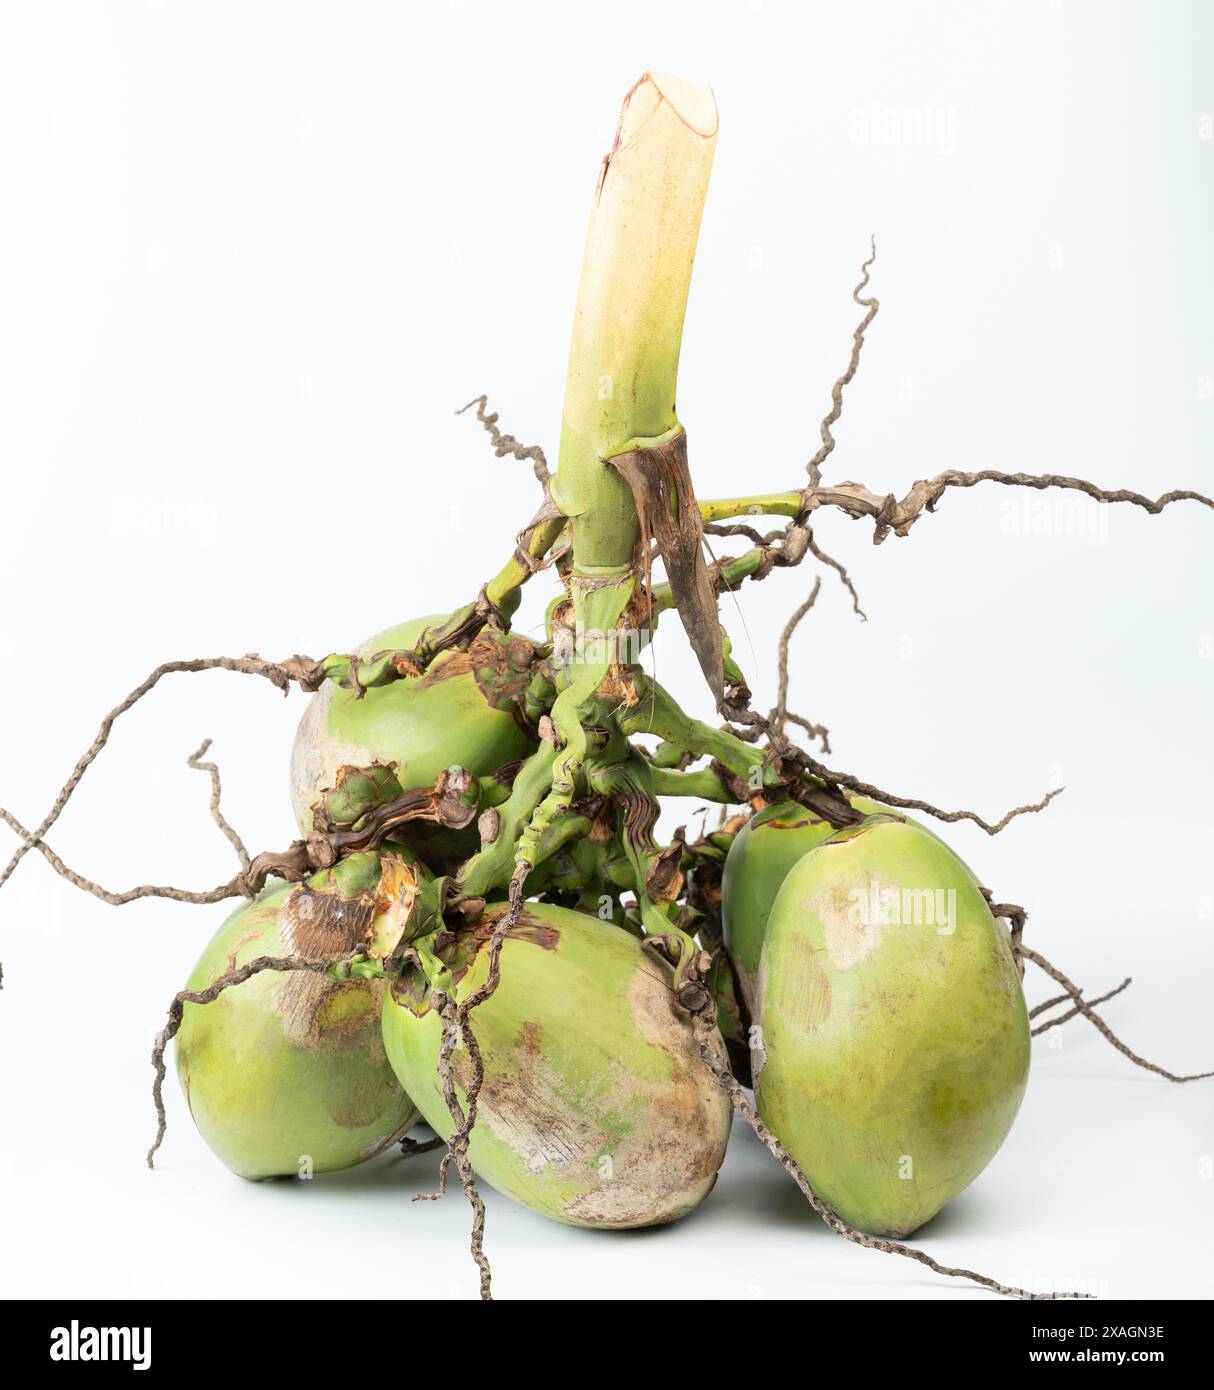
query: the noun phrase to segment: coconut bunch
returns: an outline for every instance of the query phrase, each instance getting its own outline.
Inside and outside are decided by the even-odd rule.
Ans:
[[[114,904],[152,895],[205,904],[240,898],[173,1002],[153,1054],[160,1146],[168,1046],[195,1124],[220,1161],[248,1180],[338,1170],[373,1158],[424,1120],[441,1144],[440,1193],[453,1170],[473,1209],[472,1251],[490,1297],[479,1179],[540,1214],[581,1227],[616,1229],[664,1224],[691,1213],[711,1192],[738,1111],[839,1235],[1009,1294],[1035,1295],[938,1262],[903,1241],[983,1172],[1010,1129],[1028,1083],[1031,1027],[1021,983],[1026,960],[1058,980],[1071,1013],[1088,1017],[1129,1057],[1151,1068],[1116,1039],[1076,986],[1022,941],[1024,911],[994,898],[947,844],[909,811],[947,824],[968,818],[993,834],[1053,796],[989,823],[973,811],[941,809],[826,767],[787,734],[791,724],[826,746],[825,731],[788,712],[788,639],[818,591],[795,613],[780,642],[778,707],[759,715],[718,614],[718,593],[811,558],[851,580],[814,538],[819,511],[872,523],[874,541],[902,536],[952,488],[982,484],[1069,488],[1157,513],[1176,501],[1212,502],[1182,490],[1153,499],[1063,476],[949,472],[915,483],[901,500],[821,477],[877,299],[865,296],[872,255],[852,296],[865,311],[802,486],[705,502],[695,495],[686,433],[674,407],[684,313],[718,125],[709,88],[649,73],[630,91],[595,189],[571,345],[558,465],[501,431],[483,396],[472,404],[497,454],[531,461],[543,500],[472,603],[407,622],[322,659],[225,658],[166,662],[109,714],[46,817],[33,831],[2,812],[22,842],[0,880],[33,848],[73,882]],[[219,810],[219,774],[211,763],[212,813],[240,854],[240,873],[207,893],[146,886],[116,894],[69,870],[44,839],[118,719],[170,673],[216,668],[252,675],[308,694],[289,769],[295,837],[285,850],[250,856]],[[676,610],[718,714],[713,723],[693,719],[640,663],[659,621]],[[715,829],[659,835],[664,800],[689,797],[721,807]],[[511,630],[524,586],[539,577],[552,588],[541,641]],[[741,553],[707,563],[705,533],[745,540]]]

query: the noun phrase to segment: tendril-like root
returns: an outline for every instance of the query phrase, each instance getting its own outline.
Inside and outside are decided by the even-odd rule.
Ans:
[[[1114,1047],[1136,1065],[1175,1083],[1181,1083],[1214,1077],[1214,1071],[1185,1075],[1174,1074],[1138,1055],[1122,1042],[1100,1016],[1094,1012],[1092,1004],[1084,1000],[1081,990],[1056,967],[1040,954],[1021,944],[1020,955],[1035,964],[1063,988],[1074,1003],[1074,1009],[1066,1017],[1071,1017],[1075,1012],[1082,1013],[1105,1038]]]
[[[861,607],[858,592],[845,566],[839,561],[821,549],[814,536],[812,529],[807,526],[807,549],[816,559],[834,569],[839,576],[841,582],[852,598],[853,610],[863,621],[867,621],[867,615]]]
[[[439,1137],[424,1141],[416,1141],[408,1136],[404,1136],[399,1141],[399,1157],[411,1157],[446,1147],[446,1141]]]
[[[211,781],[210,814],[220,830],[233,846],[243,871],[247,873],[251,866],[251,859],[243,840],[223,815],[220,804],[222,789],[219,767],[213,762],[201,761],[213,741],[207,737],[187,760],[187,765],[192,769],[208,773]]]
[[[875,522],[874,543],[879,545],[891,532],[903,538],[924,512],[933,512],[945,492],[951,488],[969,488],[984,482],[1041,490],[1052,488],[1078,491],[1101,503],[1126,503],[1137,506],[1152,514],[1158,514],[1177,501],[1193,501],[1214,509],[1214,499],[1191,490],[1172,489],[1153,499],[1127,489],[1105,489],[1085,479],[1055,474],[1010,473],[998,470],[965,471],[945,470],[931,479],[916,481],[900,501],[893,494],[877,495],[858,483],[847,482],[827,487],[811,487],[802,494],[803,509],[809,512],[825,506],[838,507],[854,519],[869,517]]]
[[[497,458],[509,456],[521,461],[532,461],[535,476],[547,494],[551,477],[544,451],[539,445],[524,445],[512,435],[504,434],[498,426],[499,412],[487,413],[488,397],[483,393],[455,412],[458,416],[475,406],[477,419],[490,435],[491,444]]]
[[[1065,1013],[1048,1020],[1031,1030],[1034,1037],[1079,1015],[1082,1011],[1077,1007],[1073,1007]],[[1132,977],[1128,977],[1117,986],[1094,999],[1088,1001],[1089,1008],[1108,1001],[1126,989],[1132,982]],[[1070,994],[1063,994],[1029,1011],[1030,1019],[1071,998]]]
[[[1007,812],[996,822],[991,823],[972,810],[945,810],[919,799],[901,797],[847,774],[831,771],[805,753],[804,758],[809,770],[826,782],[861,794],[895,807],[922,811],[941,821],[953,823],[965,820],[975,823],[989,835],[997,835],[1014,819],[1021,815],[1041,812],[1064,790],[1061,786],[1048,792],[1037,802],[1015,807]]]
[[[871,1235],[860,1230],[844,1220],[817,1194],[804,1173],[783,1144],[768,1128],[746,1096],[741,1084],[715,1057],[709,1040],[714,1026],[713,1021],[701,1015],[694,1023],[697,1047],[701,1058],[719,1085],[729,1096],[734,1107],[748,1123],[756,1135],[794,1180],[812,1209],[833,1232],[862,1247],[915,1260],[940,1275],[968,1280],[1002,1295],[1027,1300],[1053,1300],[1090,1298],[1086,1293],[1037,1293],[1006,1284],[969,1269],[944,1266],[922,1251],[901,1242]]]
[[[224,973],[203,990],[180,990],[170,1003],[166,1025],[156,1036],[151,1056],[155,1074],[153,1086],[153,1101],[157,1116],[157,1133],[146,1157],[147,1166],[154,1169],[154,1157],[165,1136],[167,1125],[163,1096],[163,1084],[166,1074],[164,1055],[168,1045],[180,1029],[186,1003],[204,1005],[213,1002],[227,989],[243,983],[263,971],[302,971],[324,973],[347,957],[343,956],[321,959],[292,955],[282,957],[262,956]]]
[[[145,898],[156,898],[198,905],[205,905],[241,896],[254,898],[270,877],[280,877],[289,882],[297,882],[323,866],[313,858],[308,841],[295,841],[286,851],[261,853],[251,861],[249,869],[213,889],[196,891],[167,886],[146,884],[122,891],[112,891],[72,870],[44,840],[35,841],[33,834],[11,813],[0,808],[0,818],[24,840],[28,848],[36,845],[43,857],[58,874],[76,887],[112,906],[121,906]]]
[[[787,711],[789,684],[789,654],[791,639],[799,624],[815,604],[821,589],[821,576],[815,576],[813,587],[807,598],[794,610],[782,631],[778,643],[778,671],[777,704],[770,717],[777,730],[781,730]]]
[[[444,1024],[437,1067],[449,1113],[455,1126],[439,1169],[439,1185],[436,1193],[418,1194],[413,1200],[435,1200],[445,1197],[448,1171],[453,1161],[474,1216],[469,1247],[480,1274],[480,1293],[483,1301],[492,1301],[492,1273],[484,1248],[485,1209],[467,1153],[484,1079],[484,1062],[468,1015],[493,995],[501,980],[501,952],[509,931],[517,924],[524,905],[523,886],[532,865],[520,861],[511,877],[508,908],[494,925],[487,948],[488,970],[485,982],[459,1005],[443,991],[435,991],[431,998]],[[461,1106],[456,1089],[452,1061],[454,1050],[462,1040],[473,1070],[466,1092],[466,1109]]]
[[[259,676],[267,679],[285,694],[293,681],[309,692],[318,688],[324,677],[320,665],[308,658],[297,656],[280,663],[267,662],[254,654],[240,658],[218,657],[166,662],[159,666],[105,716],[91,745],[78,760],[71,774],[59,792],[52,807],[34,832],[21,832],[23,841],[0,874],[0,888],[6,882],[29,850],[40,845],[43,837],[56,822],[86,771],[107,743],[115,721],[154,688],[165,675],[180,672],[195,672],[218,669]],[[0,815],[12,826],[15,820],[10,813],[0,811]]]
[[[852,291],[852,298],[859,305],[867,309],[867,313],[854,331],[851,355],[847,368],[831,389],[832,408],[820,424],[821,447],[806,466],[812,487],[821,482],[821,466],[837,445],[830,429],[841,416],[843,404],[843,390],[853,379],[857,371],[866,332],[879,310],[879,300],[874,296],[863,298],[861,292],[869,284],[870,270],[877,256],[874,236],[870,240],[870,255],[862,266],[862,278]]]

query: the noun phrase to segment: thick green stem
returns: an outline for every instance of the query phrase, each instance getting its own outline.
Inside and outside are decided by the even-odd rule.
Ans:
[[[631,489],[606,460],[642,445],[667,440],[680,429],[675,406],[678,359],[691,270],[716,139],[718,114],[710,87],[659,74],[646,74],[626,96],[614,145],[603,163],[589,225],[570,349],[559,461],[551,491],[562,512],[573,519],[574,563],[582,571],[630,566],[639,529]]]

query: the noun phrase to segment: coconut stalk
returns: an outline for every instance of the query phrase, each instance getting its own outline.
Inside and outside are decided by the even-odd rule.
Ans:
[[[583,617],[578,597],[588,579],[597,588],[614,587],[617,619],[632,596],[640,542],[646,579],[651,537],[666,557],[677,602],[717,700],[722,694],[721,645],[714,598],[701,557],[699,513],[687,472],[686,437],[677,414],[677,375],[687,297],[719,126],[715,98],[707,85],[649,72],[626,95],[613,147],[603,160],[587,234],[568,362],[558,469],[552,487],[553,500],[572,527],[575,616]],[[599,604],[598,619],[610,618],[611,604]]]

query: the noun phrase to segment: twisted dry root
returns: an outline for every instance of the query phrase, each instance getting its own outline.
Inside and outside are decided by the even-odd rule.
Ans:
[[[158,1034],[154,1043],[151,1058],[154,1069],[153,1100],[157,1116],[157,1133],[146,1157],[147,1166],[154,1169],[154,1157],[165,1136],[167,1125],[163,1096],[163,1084],[166,1074],[164,1055],[169,1042],[176,1036],[183,1020],[185,1004],[210,1004],[226,989],[240,984],[262,971],[306,971],[323,974],[348,956],[340,956],[322,960],[293,955],[284,957],[261,956],[240,967],[227,971],[203,990],[182,990],[175,995],[169,1007],[166,1025]]]
[[[467,1152],[484,1080],[484,1062],[468,1016],[495,992],[501,979],[501,954],[508,932],[517,924],[524,904],[523,886],[532,865],[520,861],[511,877],[508,907],[495,924],[488,943],[488,972],[485,982],[459,1005],[441,990],[431,996],[444,1025],[437,1066],[447,1106],[455,1127],[440,1165],[438,1190],[431,1194],[418,1194],[413,1200],[437,1200],[445,1196],[449,1165],[454,1162],[465,1194],[474,1212],[470,1248],[480,1273],[480,1293],[483,1301],[492,1301],[490,1265],[483,1247],[485,1212]],[[466,1111],[460,1104],[455,1087],[452,1059],[457,1042],[462,1041],[472,1064],[472,1076],[466,1092]]]
[[[858,592],[847,570],[842,563],[821,549],[814,536],[812,529],[806,524],[807,544],[808,550],[816,559],[834,569],[839,576],[841,582],[852,598],[853,610],[862,621],[867,621],[867,615],[861,607]]]
[[[993,824],[971,809],[945,810],[919,799],[901,797],[848,774],[829,769],[803,750],[789,742],[774,726],[771,720],[763,717],[746,705],[727,701],[722,707],[729,719],[757,731],[749,738],[745,732],[733,731],[748,742],[753,742],[761,734],[766,734],[770,745],[778,755],[808,771],[841,796],[844,788],[894,807],[919,810],[944,822],[972,821],[992,836],[999,833],[1017,816],[1043,811],[1065,788],[1059,787],[1050,791],[1038,802],[1015,807]]]
[[[901,1242],[871,1235],[856,1228],[839,1216],[815,1191],[804,1173],[780,1140],[771,1132],[748,1099],[740,1083],[716,1058],[710,1041],[715,1025],[714,1020],[701,1014],[694,1023],[696,1042],[700,1057],[722,1089],[727,1092],[735,1109],[743,1116],[756,1135],[795,1181],[813,1210],[832,1231],[846,1239],[862,1247],[915,1260],[940,1275],[966,1279],[1006,1296],[1035,1301],[1088,1298],[1092,1296],[1079,1292],[1063,1293],[1037,1293],[1001,1283],[989,1277],[968,1269],[943,1266],[922,1251]]]
[[[489,434],[496,457],[501,458],[509,455],[521,461],[532,461],[534,474],[547,494],[551,477],[543,449],[537,445],[524,446],[512,435],[504,434],[498,427],[499,412],[487,413],[488,397],[483,394],[455,412],[458,416],[475,406],[477,419]]]
[[[821,588],[821,577],[816,575],[810,595],[794,610],[780,636],[778,646],[778,681],[777,702],[767,719],[781,735],[789,721],[803,728],[809,738],[820,740],[823,753],[830,754],[829,731],[826,726],[814,723],[802,716],[788,710],[787,705],[789,682],[789,647],[792,636],[800,622],[815,604]],[[760,731],[756,728],[746,741],[756,741]]]
[[[869,517],[875,522],[874,543],[880,545],[891,532],[903,538],[924,512],[933,512],[944,493],[951,488],[969,488],[984,482],[1042,490],[1053,488],[1078,491],[1101,503],[1129,503],[1156,515],[1177,501],[1193,501],[1214,509],[1214,499],[1191,490],[1177,489],[1168,491],[1153,499],[1127,489],[1105,489],[1087,480],[1056,474],[1033,475],[992,470],[969,472],[945,470],[930,480],[917,480],[900,501],[893,494],[877,495],[859,483],[847,482],[828,487],[811,486],[802,493],[804,513],[825,506],[837,507],[854,519]]]
[[[1148,1061],[1135,1053],[1117,1037],[1100,1016],[1095,1013],[1091,1003],[1084,1000],[1080,989],[1050,962],[1038,953],[1022,944],[1019,949],[1022,956],[1035,964],[1060,985],[1074,1002],[1074,1008],[1066,1018],[1080,1012],[1093,1024],[1109,1043],[1138,1066],[1175,1083],[1181,1083],[1213,1077],[1214,1072],[1185,1075],[1176,1075]],[[1124,985],[1111,993],[1118,993]]]
[[[254,654],[241,658],[223,657],[173,661],[161,664],[105,716],[91,745],[78,760],[70,776],[59,792],[52,807],[36,830],[32,832],[20,831],[23,840],[0,875],[1,888],[29,850],[41,845],[42,838],[57,820],[86,771],[107,743],[115,720],[155,687],[166,674],[220,669],[267,678],[285,694],[293,681],[306,690],[315,691],[323,679],[323,672],[319,664],[306,657],[296,656],[280,663],[267,662]],[[13,828],[17,823],[10,813],[0,810],[0,816]]]
[[[1036,1036],[1079,1015],[1081,1011],[1078,1007],[1073,1007],[1065,1013],[1046,1021],[1031,1030],[1032,1035]],[[1088,1001],[1089,1008],[1108,1001],[1126,989],[1132,982],[1131,977],[1127,977],[1121,984],[1092,1000]],[[1030,1019],[1049,1009],[1071,998],[1070,994],[1062,994],[1031,1010],[1029,1014]]]
[[[483,1063],[470,1031],[464,1031],[456,1002],[440,990],[435,992],[431,1000],[442,1018],[443,1028],[438,1067],[448,1108],[456,1127],[440,1166],[439,1189],[433,1194],[417,1194],[413,1200],[437,1200],[445,1196],[449,1164],[454,1160],[466,1198],[473,1209],[470,1249],[479,1271],[481,1300],[492,1301],[492,1273],[483,1245],[485,1210],[466,1151],[468,1137],[450,1063],[458,1037],[463,1033],[466,1045],[471,1039],[474,1071],[479,1067],[479,1076],[474,1080],[473,1089],[479,1092],[479,1083],[483,1078]],[[468,1115],[475,1116],[475,1098],[470,1094]]]
[[[1214,499],[1189,489],[1172,489],[1153,499],[1127,489],[1104,489],[1088,480],[1055,474],[1035,475],[988,470],[967,472],[947,469],[932,479],[916,481],[900,501],[892,493],[876,494],[860,483],[845,482],[829,486],[811,486],[800,491],[798,515],[783,528],[761,535],[749,526],[705,525],[708,534],[744,535],[751,540],[758,555],[753,563],[745,557],[728,557],[713,564],[715,583],[727,584],[730,567],[738,566],[738,579],[763,580],[774,568],[796,566],[808,552],[836,569],[852,594],[856,612],[861,612],[853,585],[840,563],[820,551],[813,539],[807,518],[822,507],[838,508],[854,520],[868,518],[874,521],[873,544],[881,544],[891,532],[904,538],[924,511],[933,512],[942,495],[950,488],[969,488],[985,481],[1040,490],[1055,488],[1078,491],[1102,503],[1129,503],[1156,515],[1175,502],[1192,501],[1214,509]]]
[[[446,1141],[439,1137],[426,1141],[416,1141],[405,1135],[399,1142],[400,1157],[410,1157],[432,1151],[446,1146]]]
[[[1003,918],[1010,922],[1010,947],[1021,981],[1024,977],[1024,962],[1021,949],[1022,937],[1028,914],[1024,908],[1016,904],[993,902],[993,893],[983,886],[980,890],[992,914],[996,919]]]
[[[944,810],[922,800],[897,796],[845,773],[838,773],[826,768],[807,754],[801,753],[808,770],[829,784],[848,789],[889,805],[905,809],[919,810],[944,822],[972,821],[990,835],[998,834],[1017,816],[1043,811],[1056,796],[1063,792],[1063,787],[1053,789],[1037,802],[1016,807],[1008,811],[995,823],[990,823],[977,813],[969,810]]]
[[[190,768],[209,773],[211,781],[210,812],[216,824],[235,849],[241,865],[242,875],[215,889],[199,892],[147,885],[122,893],[111,892],[71,870],[45,841],[38,839],[12,814],[0,807],[0,818],[21,837],[27,848],[36,846],[53,869],[75,886],[112,905],[120,905],[145,897],[160,897],[192,903],[209,903],[246,893],[252,862],[242,839],[223,815],[220,806],[222,786],[218,768],[215,763],[200,760],[212,744],[208,737],[186,761]],[[242,877],[246,887],[240,887]]]
[[[205,762],[201,760],[211,745],[212,740],[207,737],[187,760],[187,765],[192,769],[209,773],[211,782],[210,812],[215,823],[234,848],[243,871],[247,873],[251,866],[251,859],[243,840],[223,815],[220,806],[222,787],[218,766],[213,762]]]
[[[214,889],[196,891],[167,886],[146,884],[118,892],[107,889],[70,868],[44,840],[38,839],[11,813],[0,807],[0,818],[24,840],[26,848],[36,847],[53,869],[70,883],[111,906],[121,906],[145,898],[157,898],[192,904],[209,904],[241,896],[254,898],[270,876],[280,877],[289,882],[298,882],[321,866],[311,858],[308,842],[296,841],[284,852],[263,852],[250,862],[250,867]]]
[[[875,236],[870,241],[870,257],[862,264],[862,278],[852,291],[852,298],[859,305],[867,309],[867,313],[854,331],[852,349],[848,367],[832,388],[832,408],[820,424],[821,447],[807,465],[807,471],[812,486],[819,486],[821,479],[821,466],[837,445],[830,428],[841,416],[843,403],[842,396],[843,390],[853,379],[857,371],[865,333],[879,310],[879,302],[875,296],[864,298],[860,293],[869,283],[869,272],[876,258]]]

